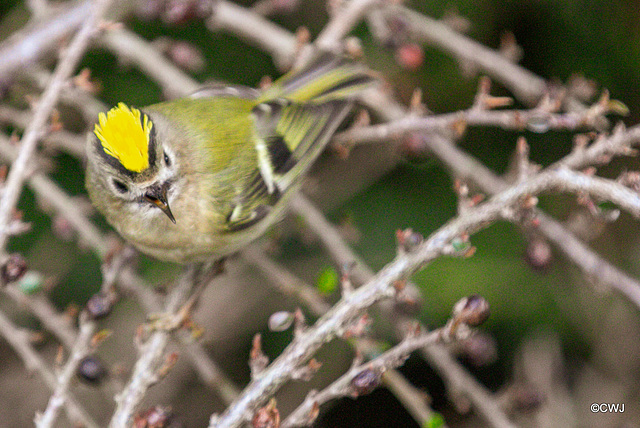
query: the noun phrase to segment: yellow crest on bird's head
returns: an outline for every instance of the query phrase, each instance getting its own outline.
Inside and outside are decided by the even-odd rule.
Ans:
[[[133,172],[141,172],[149,167],[149,145],[153,124],[149,118],[138,109],[120,103],[105,114],[99,113],[99,123],[95,125],[94,133],[100,141],[105,153],[115,158],[127,170]]]

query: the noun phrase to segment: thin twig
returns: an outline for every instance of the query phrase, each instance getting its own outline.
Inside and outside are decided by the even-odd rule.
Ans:
[[[18,328],[0,311],[0,334],[20,356],[28,371],[36,371],[52,391],[57,387],[57,381],[54,375],[32,346],[31,346],[28,333]],[[68,394],[64,404],[66,412],[71,422],[76,421],[88,427],[97,428],[98,424],[92,420],[91,416],[78,404],[77,400]]]
[[[385,142],[411,132],[421,132],[428,133],[442,131],[454,131],[457,126],[493,126],[511,130],[523,130],[537,126],[544,126],[544,131],[555,130],[566,130],[571,131],[586,127],[586,115],[573,112],[567,113],[557,113],[543,112],[538,109],[522,110],[483,110],[473,108],[463,111],[423,117],[407,116],[391,122],[363,127],[354,128],[336,135],[333,140],[336,144],[365,144]]]
[[[78,208],[78,203],[65,193],[56,183],[43,173],[35,172],[28,179],[28,184],[32,189],[36,195],[53,208],[68,221],[79,234],[84,242],[96,251],[99,256],[102,259],[108,250],[107,241],[100,231]],[[6,139],[0,138],[0,157],[12,161],[16,158],[15,150],[11,146]]]
[[[201,344],[181,335],[174,338],[180,342],[197,373],[203,383],[216,391],[224,403],[229,404],[235,400],[241,391],[234,383],[209,356]],[[163,309],[157,294],[153,292],[153,287],[145,281],[130,268],[126,268],[119,274],[119,288],[123,291],[134,295],[136,300],[141,304],[147,314],[157,314]]]
[[[281,292],[288,295],[292,295],[298,300],[303,302],[315,316],[320,316],[328,311],[331,306],[320,297],[315,289],[307,284],[288,270],[278,264],[269,258],[255,245],[250,245],[242,251],[242,256],[249,264],[257,267],[270,281]]]
[[[36,416],[35,422],[38,428],[45,428],[52,427],[56,420],[60,408],[68,399],[69,389],[71,382],[76,374],[77,368],[80,362],[91,350],[90,340],[96,329],[96,325],[93,321],[81,321],[79,332],[75,344],[71,350],[70,355],[65,365],[57,378],[56,385],[53,394],[50,398],[44,414]]]
[[[326,314],[311,327],[296,338],[271,365],[264,370],[259,377],[252,381],[234,404],[229,407],[220,417],[212,419],[211,427],[233,427],[238,426],[249,417],[251,410],[257,408],[286,382],[291,379],[292,369],[306,361],[326,342],[332,339],[367,308],[379,301],[393,296],[395,292],[393,285],[396,281],[402,280],[441,255],[456,237],[474,233],[501,219],[506,209],[517,205],[525,197],[538,194],[551,188],[565,188],[575,190],[579,185],[588,187],[589,183],[583,175],[573,177],[575,173],[553,169],[541,172],[526,182],[520,183],[494,196],[486,202],[468,210],[462,215],[452,220],[435,232],[417,248],[414,252],[398,256],[375,275],[372,279],[348,296],[344,297]],[[640,207],[640,197],[636,196],[637,202],[624,204]],[[589,192],[589,188],[583,187],[579,190]],[[617,196],[613,201],[620,202]]]
[[[271,283],[282,292],[289,295],[293,295],[300,301],[316,316],[321,316],[330,309],[330,305],[323,300],[316,289],[307,284],[288,270],[270,259],[254,244],[242,251],[242,256],[248,263],[257,267],[265,276],[269,278]],[[414,417],[417,423],[422,426],[433,412],[428,407],[422,393],[417,393],[410,385],[402,374],[393,369],[389,368],[384,377],[384,381],[389,389]],[[353,343],[356,351],[363,347],[361,341],[357,338],[349,343]]]
[[[59,11],[48,20],[41,20],[26,27],[13,35],[0,44],[0,76],[8,77],[13,73],[26,67],[44,55],[56,49],[61,41],[72,33],[92,16],[92,4],[90,0],[75,2]]]
[[[71,86],[63,91],[60,96],[61,102],[75,106],[82,113],[84,120],[89,123],[95,121],[99,113],[107,110],[107,106],[101,101],[83,89],[75,86]],[[44,89],[51,78],[51,73],[46,69],[35,63],[28,71],[26,78],[32,80],[39,87]],[[84,153],[81,155],[84,157]]]
[[[78,158],[82,158],[85,152],[84,145],[85,137],[63,130],[59,130],[42,137],[46,146],[64,151]],[[32,120],[32,112],[22,111],[6,106],[0,106],[0,122],[9,123],[20,128],[26,128]]]
[[[629,148],[640,145],[640,126],[637,125],[625,130],[623,126],[616,127],[610,136],[600,135],[592,144],[585,148],[577,148],[568,155],[555,164],[574,169],[581,169],[594,164],[600,164],[614,156],[635,154]]]
[[[116,396],[116,407],[109,426],[111,428],[128,428],[136,410],[149,388],[160,380],[160,370],[166,363],[165,352],[172,333],[170,329],[156,328],[140,347],[140,356],[135,365],[130,379],[122,392]],[[166,316],[174,318],[178,316],[178,312],[191,296],[192,289],[197,286],[204,286],[206,280],[200,277],[205,273],[200,266],[189,266],[168,296],[165,311]]]
[[[297,49],[298,43],[294,35],[256,13],[252,11],[225,0],[220,0],[215,3],[215,10],[209,23],[209,27],[213,30],[221,29],[237,35],[257,46],[262,48],[272,55],[276,63],[282,68],[289,68],[293,62],[293,59]]]
[[[35,173],[30,176],[28,183],[35,194],[65,218],[78,233],[82,242],[91,247],[101,259],[109,251],[109,241],[78,207],[77,202],[69,196],[44,174],[40,173]],[[179,338],[183,343],[188,342],[186,352],[204,383],[217,391],[226,403],[230,403],[238,395],[239,390],[214,362],[207,355],[201,345],[187,339]],[[159,300],[149,284],[145,283],[136,273],[125,267],[119,275],[119,284],[128,291],[137,293],[137,299],[145,308],[146,313],[158,313],[162,308]],[[70,332],[59,331],[62,326],[56,321],[60,316],[46,316],[47,312],[42,312],[43,322],[48,328],[59,336],[68,347],[73,342]],[[0,138],[0,157],[11,161],[15,156],[14,151],[7,141]],[[35,314],[40,314],[41,310],[37,306]],[[30,300],[36,298],[37,303],[37,296],[30,296]]]
[[[441,22],[401,6],[390,6],[382,11],[390,17],[404,18],[408,21],[412,34],[426,42],[438,46],[455,57],[464,59],[476,65],[493,78],[502,83],[520,99],[527,104],[532,105],[536,104],[547,88],[546,82],[535,74],[515,64],[495,51],[460,34]]]
[[[396,370],[387,370],[382,377],[382,381],[385,386],[402,404],[409,414],[411,414],[420,427],[428,426],[428,422],[434,419],[435,413],[427,404],[427,394],[422,390],[412,385],[400,371]],[[447,424],[442,424],[439,428],[447,428]],[[423,345],[420,349],[424,349]],[[434,346],[432,345],[424,345],[427,346]]]
[[[498,403],[482,385],[454,358],[451,355],[443,345],[436,344],[432,346],[421,348],[421,353],[428,362],[442,377],[451,392],[456,393],[462,393],[472,404],[475,411],[482,415],[489,425],[496,428],[515,428],[516,426],[507,419],[504,412],[500,407]]]
[[[370,9],[381,3],[381,0],[351,0],[348,2],[342,3],[343,7],[339,10],[335,12],[332,18],[323,29],[315,41],[316,46],[322,50],[333,51],[340,51],[339,46],[340,42],[358,23]]]
[[[549,240],[564,252],[565,256],[589,275],[595,277],[602,283],[618,291],[636,304],[640,306],[640,283],[600,257],[572,233],[555,220],[536,209],[534,213],[540,222],[538,228],[545,236]],[[458,149],[454,143],[441,135],[433,134],[425,141],[430,151],[448,166],[458,178],[475,182],[484,191],[490,194],[494,194],[507,188],[508,184],[492,173],[489,169],[469,155]],[[620,148],[640,143],[640,125],[623,132],[615,133],[584,150],[575,151],[558,162],[556,166],[575,167],[580,168],[599,161],[602,155],[620,151]],[[638,198],[636,192],[629,191],[632,199]],[[604,199],[609,197],[605,194]]]
[[[71,317],[67,315],[59,313],[47,298],[41,295],[27,295],[14,285],[10,285],[4,288],[3,292],[10,296],[14,301],[20,305],[25,305],[29,312],[36,316],[40,322],[46,329],[54,334],[67,349],[71,349],[76,339],[76,332]]]
[[[27,0],[26,2],[27,6],[33,15],[37,18],[42,18],[48,10],[49,8],[48,0]]]
[[[148,76],[159,83],[169,97],[175,97],[182,96],[194,92],[198,89],[199,85],[196,81],[187,76],[168,60],[156,49],[151,46],[151,44],[136,34],[123,28],[115,28],[106,31],[100,41],[105,47],[117,54],[120,58],[132,61]]]
[[[512,428],[513,426],[488,391],[471,376],[446,351],[437,353],[430,352],[430,347],[424,347],[420,351],[430,364],[440,370],[440,375],[444,378],[460,379],[459,373],[465,373],[464,378],[466,382],[455,382],[461,392],[468,398],[475,408],[493,428]],[[359,259],[342,238],[335,228],[331,225],[317,208],[309,201],[301,195],[297,195],[292,201],[292,210],[305,219],[307,224],[321,240],[326,249],[339,265],[349,264]],[[357,261],[351,276],[357,281],[363,283],[373,279],[373,271],[362,261]],[[395,321],[396,332],[400,337],[405,334],[404,326],[407,321],[406,317],[389,315],[388,318]],[[454,365],[455,370],[447,371]],[[409,282],[406,287],[413,286]],[[442,360],[434,361],[434,357]]]
[[[557,176],[549,175],[549,180],[544,186],[563,186],[563,188],[576,189],[588,188],[592,193],[599,194],[603,194],[614,188],[617,189],[612,182],[606,180],[596,179],[564,169],[556,171]],[[176,91],[182,91],[182,88],[189,85],[188,81],[185,85],[184,81],[182,84],[178,84]],[[628,208],[629,209],[633,210],[637,208],[635,201],[633,201]],[[615,197],[619,199],[628,196],[627,194],[620,194]],[[159,76],[158,79],[163,79],[163,76]],[[168,82],[169,86],[173,82]],[[514,83],[514,85],[518,85],[520,83]],[[556,180],[554,183],[552,179]],[[563,176],[560,174],[566,174]]]
[[[353,265],[350,275],[356,282],[363,283],[367,281],[373,276],[373,272],[367,267],[366,263],[349,248],[338,231],[329,223],[321,212],[303,195],[300,193],[293,196],[290,206],[294,212],[304,218],[307,225],[312,228],[316,235],[320,237],[326,249],[334,260],[338,260],[340,266]]]
[[[601,284],[605,285],[617,291],[626,297],[640,309],[640,283],[635,279],[625,273],[595,253],[565,227],[542,212],[535,214],[540,221],[537,229],[541,231],[547,239],[551,240],[561,251],[589,277],[593,278]]]
[[[20,195],[30,162],[49,116],[57,101],[61,90],[66,82],[73,72],[76,65],[86,48],[92,36],[95,32],[100,18],[110,3],[110,0],[98,0],[92,7],[92,12],[74,37],[57,66],[51,81],[42,95],[35,110],[32,121],[26,129],[21,142],[20,151],[8,175],[0,201],[0,251],[4,249],[9,236],[5,230],[11,219],[15,205]]]
[[[391,368],[400,366],[413,351],[426,346],[430,346],[442,339],[442,330],[438,329],[415,337],[408,338],[376,358],[361,365],[352,368],[322,391],[310,394],[300,406],[284,420],[281,427],[309,426],[314,420],[309,418],[315,407],[334,399],[348,395],[358,396],[352,385],[353,380],[366,370],[380,375]]]

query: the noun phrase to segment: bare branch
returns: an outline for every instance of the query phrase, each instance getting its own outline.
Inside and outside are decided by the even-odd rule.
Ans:
[[[71,317],[58,313],[48,299],[40,295],[27,295],[14,285],[9,285],[2,290],[16,302],[21,305],[25,305],[32,314],[36,316],[46,329],[54,334],[67,349],[71,349],[76,340],[76,332]]]
[[[50,19],[33,23],[0,44],[0,76],[6,77],[18,70],[24,68],[38,59],[43,55],[56,49],[60,42],[71,34],[92,16],[92,4],[90,0],[75,2],[70,6],[66,5]]]
[[[349,2],[343,3],[341,8],[335,11],[333,16],[316,39],[315,43],[318,48],[329,51],[340,52],[340,42],[345,37],[370,9],[381,3],[380,0],[350,0]]]
[[[144,342],[140,349],[140,356],[136,363],[129,381],[123,390],[116,398],[116,409],[109,424],[109,428],[126,428],[130,426],[134,413],[150,387],[159,381],[161,377],[161,370],[166,362],[165,352],[171,335],[171,329],[178,326],[173,326],[168,329],[152,326],[153,331],[148,338],[143,338]],[[181,317],[180,312],[184,305],[187,305],[194,287],[204,287],[210,280],[211,267],[203,270],[203,266],[190,266],[185,271],[168,297],[165,309],[166,316],[171,318],[171,322],[177,321],[179,326],[182,320],[175,320],[174,317]]]
[[[352,368],[326,388],[320,392],[311,392],[301,405],[283,421],[282,427],[308,426],[312,424],[315,418],[309,417],[315,407],[337,398],[345,396],[357,397],[360,393],[353,388],[353,380],[366,371],[376,373],[380,376],[389,369],[400,366],[406,359],[412,351],[426,346],[430,346],[442,339],[442,333],[439,329],[431,332],[406,339],[378,357],[366,363]],[[378,384],[372,384],[371,389],[375,388]]]
[[[501,219],[506,208],[516,206],[526,196],[534,195],[552,188],[559,188],[576,190],[578,186],[585,186],[589,184],[585,178],[569,171],[546,170],[526,181],[509,188],[493,197],[486,202],[470,209],[460,216],[452,220],[435,232],[412,253],[399,256],[376,274],[372,279],[339,302],[313,326],[297,337],[269,367],[258,378],[253,380],[235,403],[230,406],[218,419],[212,422],[211,427],[236,426],[246,420],[251,409],[256,409],[283,384],[291,378],[291,368],[299,366],[306,361],[319,349],[321,345],[335,337],[337,333],[367,308],[380,300],[394,296],[395,291],[393,284],[397,281],[402,280],[438,257],[456,237],[477,232],[493,222]],[[629,209],[636,209],[640,207],[640,197],[636,196],[637,202],[631,203],[620,200],[623,196],[617,195],[613,202],[626,204]],[[596,183],[592,190],[598,194],[605,183]],[[580,191],[590,191],[582,187]]]
[[[640,297],[640,283],[601,258],[558,222],[536,209],[535,214],[540,221],[539,230],[544,233],[546,238],[560,248],[569,259],[588,274],[593,275],[604,284],[619,291],[637,305]],[[430,150],[454,172],[456,176],[476,183],[486,192],[490,194],[496,193],[507,188],[508,184],[493,174],[489,169],[467,154],[456,148],[454,143],[442,136],[435,134],[425,140]],[[568,155],[556,164],[557,166],[576,167],[584,167],[590,163],[596,162],[603,154],[619,151],[621,147],[627,147],[636,143],[640,142],[640,127],[634,127],[625,132],[618,132],[585,150],[578,150]],[[637,194],[631,194],[632,200],[637,198]],[[608,194],[603,198],[608,200]],[[629,207],[633,212],[634,207]]]
[[[4,249],[8,237],[5,230],[10,221],[13,210],[20,195],[23,183],[25,179],[30,161],[35,151],[37,143],[52,110],[57,102],[61,89],[71,75],[77,63],[81,57],[97,27],[100,18],[110,3],[110,0],[98,0],[92,7],[92,12],[74,37],[59,63],[50,82],[39,101],[34,114],[32,121],[27,128],[21,142],[20,151],[11,169],[6,181],[0,201],[0,249]]]
[[[298,300],[303,302],[315,315],[320,316],[330,309],[330,305],[323,300],[313,288],[305,283],[269,258],[259,249],[254,244],[246,248],[242,253],[243,258],[250,264],[254,265],[259,268],[262,273],[270,279],[271,283],[275,285],[282,293],[295,296]]]
[[[123,28],[115,28],[105,32],[100,41],[107,48],[111,50],[121,58],[134,62],[137,66],[151,78],[159,83],[169,97],[179,97],[196,91],[200,87],[198,83],[186,75],[168,60],[154,47],[148,42],[139,36],[130,31]]]
[[[330,305],[326,303],[315,289],[277,263],[269,259],[255,244],[247,248],[242,252],[243,258],[253,265],[259,268],[263,274],[269,278],[272,284],[285,294],[293,295],[304,304],[317,316],[321,316],[330,309]],[[383,377],[383,381],[400,402],[404,404],[420,425],[424,424],[428,415],[432,414],[423,398],[423,394],[412,388],[402,374],[390,368]],[[363,346],[362,341],[357,337],[351,342],[358,353]]]
[[[47,147],[59,149],[79,158],[84,157],[84,138],[76,134],[64,130],[60,130],[47,134],[43,139]],[[21,111],[5,106],[0,106],[0,122],[9,123],[20,128],[26,128],[32,119],[31,113],[26,111]]]
[[[250,42],[264,49],[273,56],[276,63],[282,68],[290,68],[298,46],[296,37],[286,30],[267,20],[258,14],[247,9],[225,0],[216,1],[215,11],[209,23],[209,27],[213,30],[221,29],[237,35]]]
[[[472,108],[464,111],[422,117],[408,116],[391,122],[348,130],[334,137],[334,142],[340,144],[364,144],[385,142],[411,132],[422,132],[427,133],[445,131],[454,132],[458,127],[475,126],[493,126],[505,129],[522,131],[527,129],[546,132],[552,130],[577,130],[588,126],[586,114],[586,110],[581,113],[554,113],[542,111],[536,108],[529,110],[481,110]]]
[[[5,339],[19,355],[24,362],[28,370],[34,370],[40,375],[48,387],[52,390],[57,389],[57,379],[29,342],[28,333],[19,329],[0,311],[0,333]],[[97,428],[98,424],[93,421],[90,416],[77,402],[74,398],[67,394],[66,400],[64,401],[65,409],[71,421],[78,421],[88,427]]]
[[[69,389],[71,382],[74,378],[77,369],[80,362],[91,350],[90,341],[96,329],[95,323],[88,321],[81,321],[79,332],[67,362],[58,376],[53,394],[50,398],[46,409],[44,413],[36,417],[36,426],[39,428],[45,428],[54,426],[60,407],[68,400]]]
[[[476,65],[493,78],[501,82],[521,100],[530,105],[535,105],[545,92],[547,87],[546,82],[541,78],[512,62],[498,53],[460,34],[441,22],[401,6],[391,6],[382,10],[390,17],[397,17],[408,20],[411,33],[427,43],[436,45],[458,58],[462,58]]]
[[[432,351],[437,345],[422,348],[420,352],[432,366],[438,368],[439,374],[445,378],[464,379],[465,381],[455,383],[459,391],[465,395],[472,403],[475,408],[487,421],[493,428],[508,428],[513,426],[486,389],[481,385],[444,349]],[[350,263],[358,258],[317,208],[302,196],[298,195],[292,203],[292,209],[306,220],[307,224],[321,240],[336,262],[340,264]],[[357,263],[358,270],[353,271],[354,277],[359,274],[359,281],[365,282],[371,279],[374,275],[372,270],[362,262]],[[390,320],[394,318],[397,335],[401,336],[405,334],[404,325],[408,320],[401,316],[389,316]],[[408,287],[412,286],[409,282]]]
[[[228,404],[234,401],[240,393],[239,389],[207,354],[207,353],[201,344],[193,341],[189,338],[179,335],[176,339],[180,341],[203,383],[217,392],[224,402]],[[119,282],[119,286],[122,291],[134,295],[136,300],[143,306],[147,314],[158,314],[162,309],[161,303],[158,295],[152,291],[154,287],[145,281],[130,268],[126,268],[120,273]]]

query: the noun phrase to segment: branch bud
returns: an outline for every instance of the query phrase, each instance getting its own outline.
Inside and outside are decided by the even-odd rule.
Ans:
[[[269,360],[262,350],[261,343],[261,336],[259,333],[254,336],[250,353],[250,359],[249,364],[252,378],[256,378],[267,366],[269,362]]]
[[[252,428],[278,428],[280,425],[280,417],[279,412],[276,406],[277,404],[275,398],[271,398],[271,399],[267,405],[259,409],[255,414],[252,420]]]
[[[27,263],[25,258],[21,255],[17,253],[14,253],[9,255],[7,259],[0,268],[0,273],[2,284],[6,284],[14,282],[22,278],[27,270]]]
[[[354,398],[363,395],[369,394],[379,386],[381,379],[381,373],[377,370],[370,368],[368,368],[363,370],[354,377],[351,381],[350,385],[351,389],[351,393]]]
[[[453,318],[456,322],[465,324],[471,327],[475,327],[484,323],[488,318],[490,314],[490,310],[488,302],[481,295],[473,294],[460,300],[455,305],[453,311]]]

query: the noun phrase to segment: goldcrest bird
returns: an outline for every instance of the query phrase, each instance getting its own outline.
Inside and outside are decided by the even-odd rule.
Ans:
[[[365,67],[341,57],[321,54],[307,66],[284,76],[263,92],[240,86],[219,86],[203,89],[189,97],[156,104],[140,109],[120,103],[105,114],[101,113],[93,133],[89,134],[86,147],[88,158],[86,185],[92,202],[119,234],[142,252],[161,260],[182,263],[199,262],[221,257],[237,251],[264,233],[266,229],[281,217],[289,199],[299,186],[304,175],[353,107],[354,97],[375,80]]]

